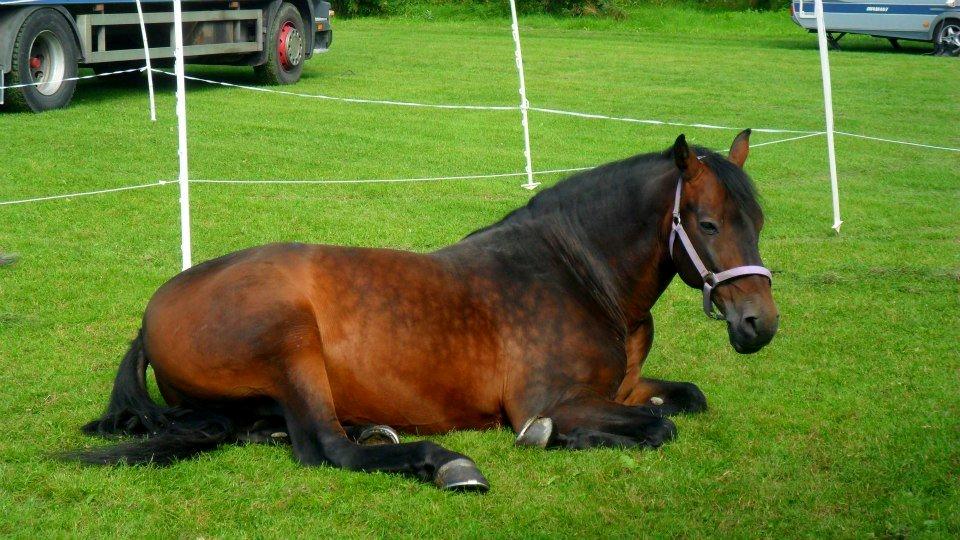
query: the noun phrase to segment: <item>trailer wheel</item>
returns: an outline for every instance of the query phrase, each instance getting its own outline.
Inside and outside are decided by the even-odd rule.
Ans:
[[[934,35],[935,50],[934,54],[942,56],[960,56],[960,20],[952,19],[947,19],[940,23]]]
[[[77,59],[78,53],[72,30],[62,16],[52,9],[41,9],[30,15],[21,26],[13,48],[10,85],[31,85],[9,90],[8,102],[13,108],[38,112],[65,107],[72,100],[77,80],[63,80],[76,77],[78,69]]]
[[[305,48],[307,41],[302,17],[298,9],[292,4],[284,2],[279,9],[276,16],[271,23],[267,43],[267,60],[265,64],[255,67],[255,72],[262,83],[273,85],[282,85],[295,83],[299,80],[302,73],[306,52]]]

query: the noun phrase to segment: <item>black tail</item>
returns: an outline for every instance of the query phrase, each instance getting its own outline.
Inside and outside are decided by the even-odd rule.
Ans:
[[[65,453],[64,458],[92,464],[139,463],[167,464],[217,447],[225,442],[236,431],[229,418],[213,412],[160,406],[151,399],[147,390],[145,374],[148,361],[144,348],[142,329],[120,364],[107,409],[101,418],[92,421],[82,427],[84,433],[103,437],[136,436],[141,438],[104,447]]]

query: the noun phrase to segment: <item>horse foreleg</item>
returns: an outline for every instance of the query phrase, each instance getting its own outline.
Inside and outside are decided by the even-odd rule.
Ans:
[[[646,378],[641,378],[631,388],[628,394],[616,400],[626,405],[647,405],[657,409],[661,414],[672,415],[680,413],[698,413],[707,410],[707,403],[705,395],[695,384],[687,382],[678,382]]]
[[[439,487],[445,489],[486,491],[490,486],[472,460],[461,454],[447,450],[429,441],[398,444],[362,445],[350,439],[337,418],[322,355],[308,355],[288,362],[288,391],[281,401],[294,453],[298,460],[306,465],[330,464],[344,469],[369,472],[378,471],[403,474],[434,483]]]
[[[686,382],[677,382],[641,377],[641,371],[652,344],[653,336],[653,318],[647,320],[628,336],[626,341],[627,369],[622,383],[617,393],[616,401],[625,405],[646,405],[658,408],[661,414],[670,415],[681,413],[697,413],[706,410],[707,404],[704,394],[695,384]]]
[[[518,436],[517,441],[518,445],[579,449],[602,446],[638,446],[656,448],[675,437],[676,429],[674,423],[654,408],[645,406],[630,406],[612,401],[596,398],[580,398],[561,403],[544,412],[543,416],[527,423]]]

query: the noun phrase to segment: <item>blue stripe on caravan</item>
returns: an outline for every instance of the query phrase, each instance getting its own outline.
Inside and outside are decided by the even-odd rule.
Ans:
[[[946,11],[945,6],[938,4],[915,5],[884,3],[863,3],[841,2],[824,2],[824,13],[866,13],[879,15],[892,14],[928,15],[941,13]],[[803,2],[806,12],[812,13],[814,9],[814,1],[807,0]],[[800,11],[800,2],[794,2],[794,9]]]

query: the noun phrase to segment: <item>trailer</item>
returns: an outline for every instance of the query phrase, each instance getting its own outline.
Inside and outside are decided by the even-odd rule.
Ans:
[[[823,0],[824,23],[829,45],[835,49],[839,48],[839,40],[847,34],[862,34],[888,39],[895,48],[899,48],[899,40],[929,41],[935,44],[937,54],[956,56],[960,51],[960,0],[898,0],[885,0],[873,3],[860,0]],[[791,0],[791,15],[794,22],[810,32],[816,32],[815,0]]]
[[[88,67],[98,74],[129,69],[136,75],[147,60],[136,0],[0,0],[0,105],[37,112],[68,106],[73,96],[79,67]],[[182,7],[183,55],[186,63],[252,66],[262,84],[280,85],[296,83],[300,78],[304,63],[316,53],[326,51],[332,43],[330,2],[319,0],[183,0]],[[170,65],[174,56],[173,6],[171,0],[141,0],[143,21],[151,62]]]

